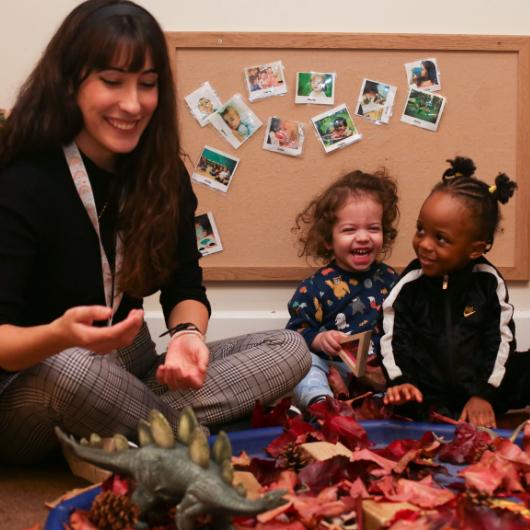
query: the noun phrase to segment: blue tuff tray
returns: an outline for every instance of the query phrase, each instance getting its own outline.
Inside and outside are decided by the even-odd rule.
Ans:
[[[418,439],[426,432],[431,431],[447,440],[452,440],[454,432],[454,425],[391,421],[389,420],[371,420],[358,422],[367,430],[368,438],[378,446],[385,446],[397,439]],[[255,429],[228,433],[232,444],[233,452],[237,456],[242,450],[251,456],[265,456],[264,449],[271,441],[282,433],[282,427]],[[63,524],[68,523],[70,513],[76,509],[88,510],[95,496],[100,492],[100,488],[95,488],[62,502],[50,511],[45,524],[44,530],[64,530]],[[444,464],[450,474],[439,482],[443,484],[455,481],[457,471],[459,466],[455,466]],[[496,431],[500,436],[509,437],[512,432],[508,430],[498,429]],[[211,441],[215,441],[215,436],[211,436]]]

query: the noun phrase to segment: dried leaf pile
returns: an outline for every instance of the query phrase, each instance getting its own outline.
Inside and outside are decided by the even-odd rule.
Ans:
[[[457,423],[452,441],[441,439],[431,432],[425,432],[420,439],[398,439],[385,446],[374,446],[363,426],[358,423],[359,419],[388,417],[388,411],[368,393],[353,401],[329,399],[311,406],[308,411],[310,418],[301,415],[289,416],[289,400],[284,400],[271,410],[266,410],[258,404],[253,414],[253,426],[284,425],[283,433],[269,444],[264,458],[249,457],[244,453],[233,459],[235,469],[252,473],[259,483],[259,494],[278,487],[287,489],[286,504],[274,510],[251,518],[233,518],[235,530],[342,530],[367,529],[366,511],[369,504],[376,507],[385,503],[406,503],[380,526],[391,530],[413,529],[512,530],[530,527],[530,422],[524,426],[521,445],[465,423]],[[100,503],[97,507],[99,520],[112,521],[114,526],[96,527],[94,519],[95,507],[89,512],[74,511],[75,528],[82,530],[125,530],[133,521],[129,516],[125,527]],[[305,445],[312,442],[328,442],[344,446],[344,452],[325,460],[317,460],[308,453]],[[128,503],[112,499],[113,495],[129,495],[131,485],[115,477],[102,485],[108,502],[122,510]],[[173,530],[170,513],[156,530]],[[209,527],[209,521],[198,521],[197,527]]]

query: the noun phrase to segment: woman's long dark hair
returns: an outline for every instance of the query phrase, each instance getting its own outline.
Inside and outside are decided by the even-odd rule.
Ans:
[[[142,296],[156,290],[168,277],[176,262],[177,228],[179,220],[179,196],[182,167],[178,159],[179,147],[176,119],[176,102],[175,91],[164,34],[156,20],[145,9],[127,0],[87,0],[75,8],[65,19],[49,43],[40,60],[22,87],[14,106],[0,132],[0,168],[17,159],[32,153],[54,149],[71,142],[83,127],[82,115],[76,101],[77,92],[81,84],[91,72],[106,69],[125,53],[128,71],[141,71],[149,54],[158,77],[158,105],[136,148],[130,153],[119,156],[118,175],[121,191],[118,218],[118,226],[124,238],[124,260],[119,280],[121,288],[130,294]]]

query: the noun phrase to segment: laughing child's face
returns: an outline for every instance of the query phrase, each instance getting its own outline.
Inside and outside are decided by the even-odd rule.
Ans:
[[[336,213],[336,220],[333,227],[331,248],[337,264],[343,269],[353,272],[367,271],[381,252],[383,244],[383,231],[382,226],[383,206],[370,195],[362,196],[351,196]]]
[[[471,211],[464,201],[451,195],[450,193],[438,191],[430,195],[422,206],[417,222],[417,229],[413,239],[413,247],[422,267],[423,272],[426,276],[439,277],[463,268],[473,259],[477,258],[484,252],[485,242],[479,240],[477,229]]]

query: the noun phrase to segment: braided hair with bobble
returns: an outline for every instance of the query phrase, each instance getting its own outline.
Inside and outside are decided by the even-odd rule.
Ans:
[[[477,236],[486,242],[485,252],[489,251],[493,245],[494,237],[498,229],[501,216],[498,202],[505,205],[513,194],[518,185],[505,174],[500,172],[495,179],[495,184],[491,186],[473,176],[477,167],[471,159],[463,157],[457,157],[452,160],[446,160],[451,165],[443,174],[441,182],[435,185],[431,193],[440,192],[448,193],[457,198],[461,199],[470,210],[476,221]]]

